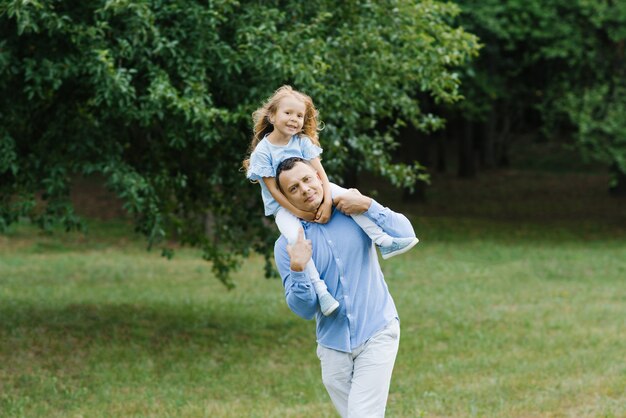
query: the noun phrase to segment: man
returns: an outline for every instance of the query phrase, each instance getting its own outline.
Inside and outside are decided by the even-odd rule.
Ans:
[[[348,215],[362,212],[390,235],[397,237],[416,237],[408,218],[385,207],[354,189],[333,200],[336,208],[327,224],[302,222],[307,238],[301,231],[297,241],[290,246],[283,235],[275,243],[275,260],[282,278],[288,305],[293,312],[306,319],[316,318],[317,326],[318,356],[321,362],[323,383],[341,417],[384,417],[392,371],[399,344],[399,323],[398,314],[380,268],[375,248],[370,239]],[[282,162],[276,171],[276,181],[280,190],[296,208],[314,213],[322,202],[324,194],[321,179],[313,167],[300,158],[289,158]],[[316,294],[303,268],[312,256],[321,276],[325,281],[329,291],[341,305],[333,315],[326,317],[319,312]]]

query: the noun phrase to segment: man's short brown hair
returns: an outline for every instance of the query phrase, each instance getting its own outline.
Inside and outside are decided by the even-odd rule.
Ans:
[[[297,163],[301,162],[308,165],[312,168],[314,167],[306,160],[302,158],[298,157],[291,157],[282,161],[278,166],[276,172],[275,178],[276,184],[280,192],[284,194],[284,193],[280,184],[279,175],[284,171],[288,171],[292,169]]]

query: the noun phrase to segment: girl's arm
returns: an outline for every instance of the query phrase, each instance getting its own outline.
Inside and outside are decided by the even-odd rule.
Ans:
[[[300,210],[293,206],[281,192],[278,188],[274,177],[263,177],[264,182],[271,194],[278,203],[284,208],[290,212],[297,217],[303,219],[307,221],[314,221],[316,214]]]
[[[319,157],[315,157],[309,161],[319,174],[320,178],[321,178],[324,192],[324,199],[317,212],[315,217],[315,221],[322,224],[327,223],[330,218],[332,211],[332,198],[330,184],[329,180],[322,165]]]

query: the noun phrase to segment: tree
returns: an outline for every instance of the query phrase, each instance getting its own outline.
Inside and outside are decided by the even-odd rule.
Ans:
[[[388,154],[394,146],[393,127],[409,123],[426,130],[442,123],[436,115],[422,114],[415,96],[421,92],[445,103],[459,100],[457,68],[478,52],[476,37],[449,23],[459,11],[455,6],[434,1],[349,1],[345,2],[253,1],[96,1],[92,2],[3,0],[0,4],[0,226],[5,228],[25,215],[45,227],[59,221],[69,229],[81,225],[68,198],[74,174],[102,173],[135,218],[137,229],[148,236],[150,244],[162,243],[165,238],[176,237],[181,243],[202,248],[218,277],[229,286],[228,272],[252,250],[266,254],[268,272],[274,232],[263,219],[257,186],[248,183],[239,169],[251,135],[250,115],[273,90],[286,82],[312,95],[326,125],[321,135],[326,170],[337,178],[348,160],[385,176],[401,187],[415,183],[419,164],[392,164]],[[35,194],[41,190],[45,204],[42,210],[35,203]],[[395,121],[383,130],[376,127],[382,119]]]
[[[610,166],[612,177],[610,189],[615,193],[626,197],[626,64],[624,47],[626,40],[626,3],[610,0],[602,2],[581,2],[578,10],[568,12],[568,17],[575,22],[580,22],[580,37],[585,37],[588,50],[584,52],[569,50],[566,56],[569,67],[575,69],[575,77],[560,77],[558,87],[560,91],[551,94],[554,99],[556,112],[563,112],[575,129],[575,139],[578,147],[584,155],[603,162]]]
[[[509,133],[527,130],[528,119],[538,122],[535,130],[549,137],[563,131],[574,139],[573,143],[585,156],[597,159],[612,167],[616,176],[612,183],[617,188],[618,177],[626,181],[626,110],[623,92],[626,88],[626,66],[624,60],[624,43],[626,39],[626,3],[617,1],[516,0],[475,2],[457,0],[463,11],[460,24],[477,34],[485,45],[480,58],[464,72],[464,89],[467,99],[459,108],[460,117],[466,121],[483,123],[487,166],[493,165],[506,158]]]

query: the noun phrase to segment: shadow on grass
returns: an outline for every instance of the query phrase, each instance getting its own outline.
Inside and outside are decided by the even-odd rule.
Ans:
[[[6,359],[27,350],[36,355],[73,356],[77,350],[90,350],[96,347],[127,347],[136,353],[141,352],[156,354],[169,350],[190,349],[231,355],[233,347],[238,347],[237,351],[248,351],[252,360],[261,350],[270,350],[277,344],[292,342],[302,337],[302,323],[292,316],[286,317],[259,315],[236,309],[213,309],[190,305],[120,304],[101,305],[97,304],[74,304],[56,307],[43,307],[21,303],[10,303],[0,307],[0,338],[3,342],[0,351]]]

